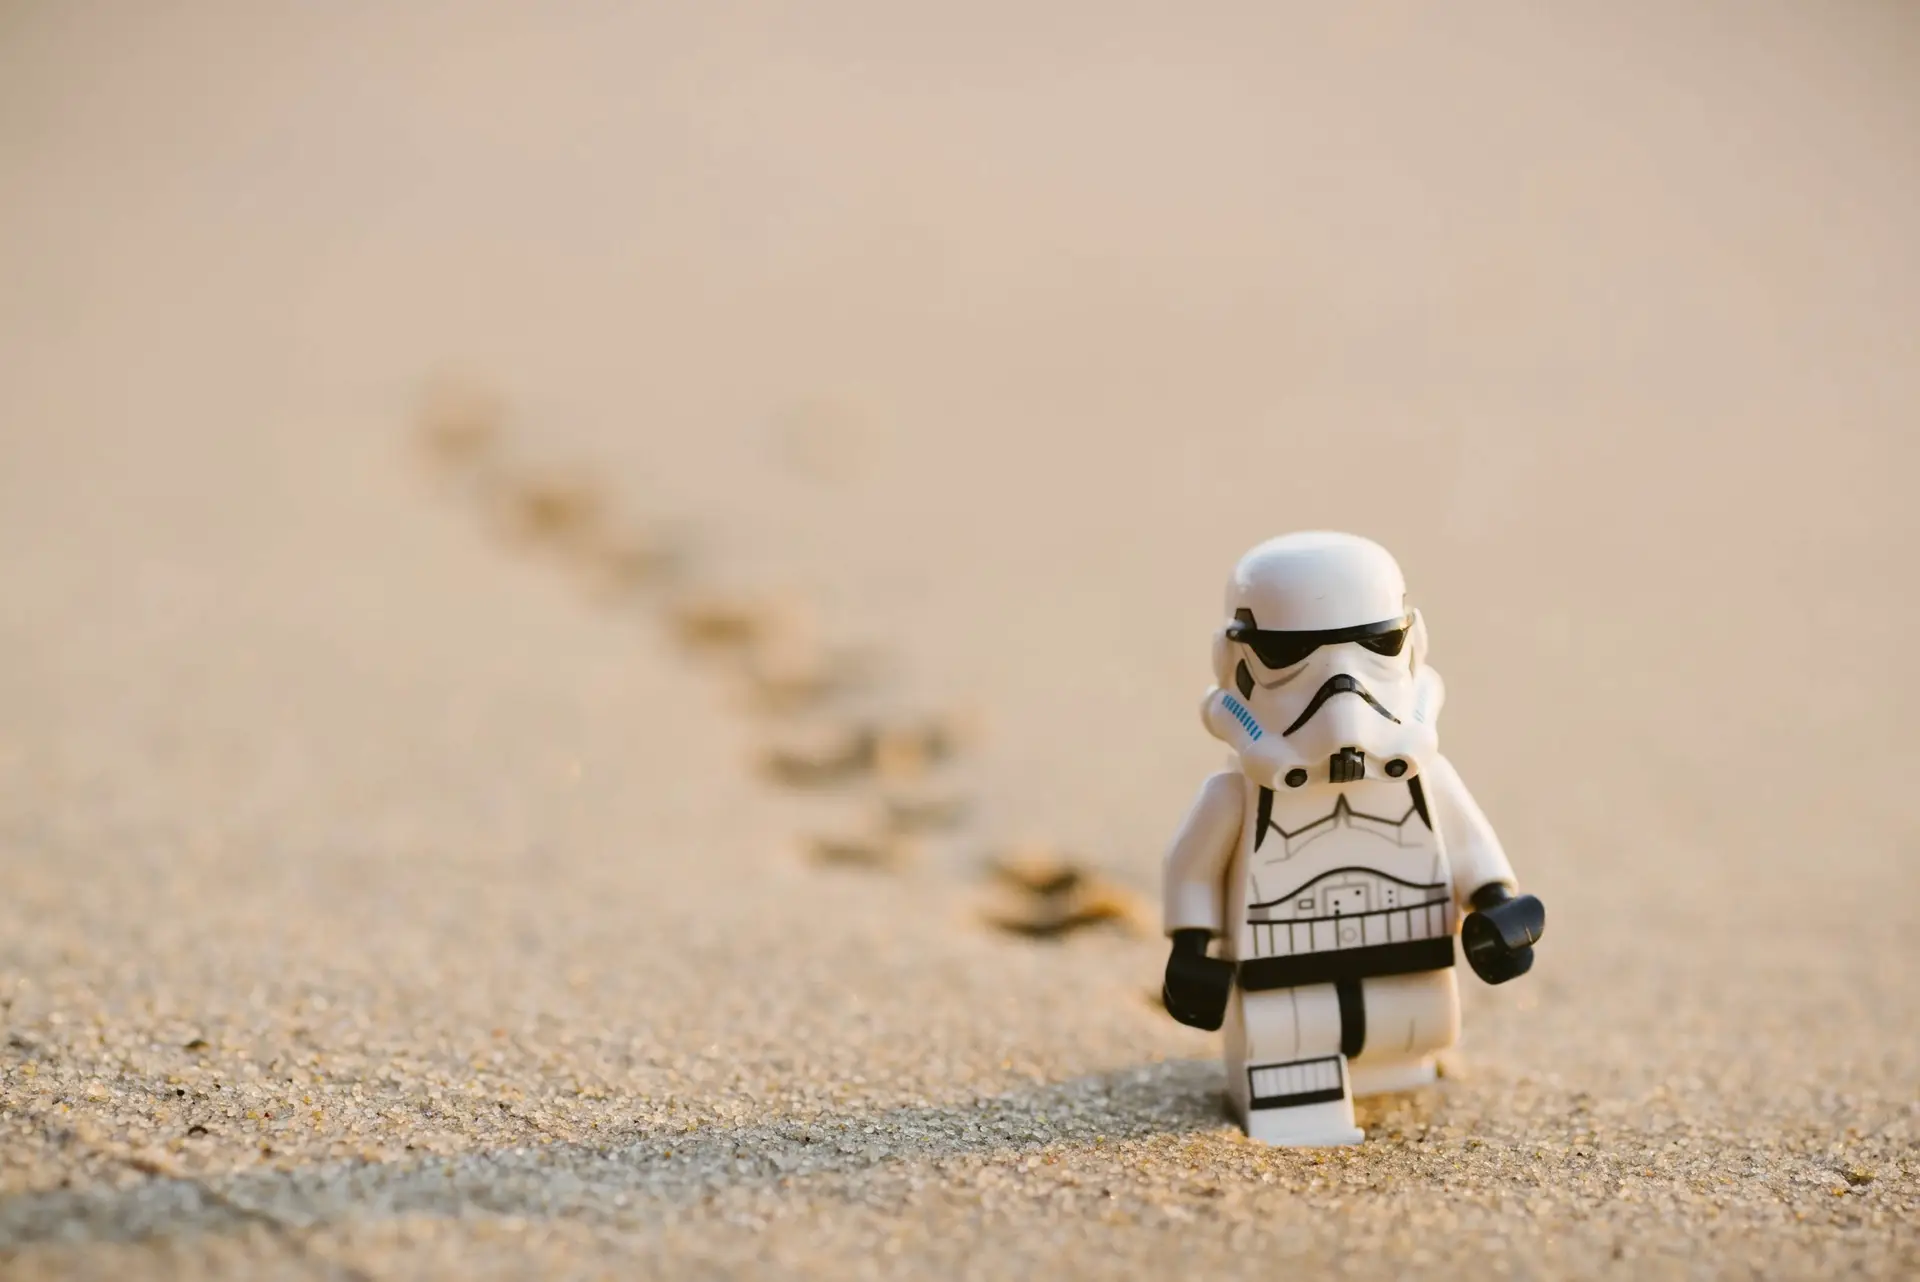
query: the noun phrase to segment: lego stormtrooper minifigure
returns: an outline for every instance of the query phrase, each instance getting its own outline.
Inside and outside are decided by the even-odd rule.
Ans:
[[[1212,644],[1216,682],[1201,707],[1207,729],[1235,749],[1234,767],[1208,779],[1165,856],[1165,922],[1172,944],[1162,998],[1175,1020],[1210,1031],[1226,1024],[1227,1095],[1251,1138],[1279,1146],[1358,1144],[1352,1099],[1434,1081],[1436,1053],[1458,1038],[1455,933],[1471,966],[1486,983],[1503,983],[1528,971],[1545,916],[1538,898],[1516,894],[1512,869],[1488,821],[1437,747],[1435,725],[1444,694],[1439,676],[1427,665],[1425,624],[1406,604],[1402,572],[1383,547],[1355,535],[1308,531],[1271,539],[1242,557],[1228,586],[1225,623]]]

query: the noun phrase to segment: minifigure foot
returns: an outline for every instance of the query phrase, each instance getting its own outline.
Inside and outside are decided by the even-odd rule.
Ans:
[[[1359,1145],[1364,1139],[1364,1132],[1354,1124],[1351,1100],[1341,1099],[1295,1107],[1252,1109],[1246,1114],[1245,1129],[1249,1138],[1264,1144],[1280,1147],[1326,1147]]]
[[[1437,1067],[1433,1055],[1409,1058],[1385,1060],[1370,1063],[1365,1058],[1349,1063],[1349,1072],[1352,1094],[1357,1098],[1395,1092],[1410,1091],[1437,1081]]]

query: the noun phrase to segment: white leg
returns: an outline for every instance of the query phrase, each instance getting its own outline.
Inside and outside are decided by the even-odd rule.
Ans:
[[[1269,1144],[1306,1147],[1359,1144],[1364,1137],[1354,1122],[1345,1057],[1340,1054],[1341,1026],[1338,1001],[1332,985],[1247,993],[1235,990],[1226,1023],[1228,1095],[1250,1138]]]
[[[1459,1003],[1455,970],[1443,970],[1361,980],[1365,1028],[1363,1048],[1350,1064],[1353,1095],[1360,1097],[1415,1089],[1437,1079],[1434,1053],[1457,1042],[1459,1030]]]

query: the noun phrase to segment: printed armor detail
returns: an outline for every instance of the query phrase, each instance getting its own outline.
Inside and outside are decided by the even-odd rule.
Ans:
[[[1405,812],[1390,818],[1355,810],[1343,791],[1330,811],[1290,830],[1272,820],[1272,791],[1262,788],[1251,843],[1264,856],[1261,880],[1268,895],[1247,904],[1238,973],[1242,988],[1253,991],[1441,969],[1454,965],[1454,912],[1446,870],[1427,820],[1424,798],[1410,785]],[[1337,834],[1347,840],[1338,842],[1343,857],[1333,867],[1305,858],[1294,879],[1276,880],[1303,851]],[[1399,856],[1391,861],[1364,857],[1371,851]]]

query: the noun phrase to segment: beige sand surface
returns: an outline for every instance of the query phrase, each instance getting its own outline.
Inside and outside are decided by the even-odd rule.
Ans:
[[[23,1],[0,11],[0,1274],[10,1277],[1901,1277],[1920,1271],[1920,829],[1914,815],[1920,359],[1920,20],[1899,4],[1450,6],[1176,5],[112,5]],[[1467,1034],[1439,1088],[1366,1106],[1367,1146],[1317,1155],[1251,1147],[1220,1116],[1214,1046],[1153,1008],[1161,944],[1115,929],[1035,942],[985,924],[987,855],[1033,837],[1150,894],[1162,843],[1217,753],[1194,719],[1221,578],[1245,544],[1319,523],[1367,531],[1401,552],[1451,688],[1445,739],[1552,918],[1535,974],[1499,991],[1467,983]],[[971,799],[967,820],[894,870],[818,866],[804,838],[856,826],[873,793],[782,789],[752,763],[792,728],[749,700],[733,664],[674,641],[658,588],[610,595],[570,557],[510,538],[481,491],[418,449],[419,390],[447,370],[508,403],[498,478],[585,469],[626,532],[679,531],[695,589],[806,602],[829,638],[876,653],[876,682],[832,714],[962,710],[980,730],[931,783]]]

